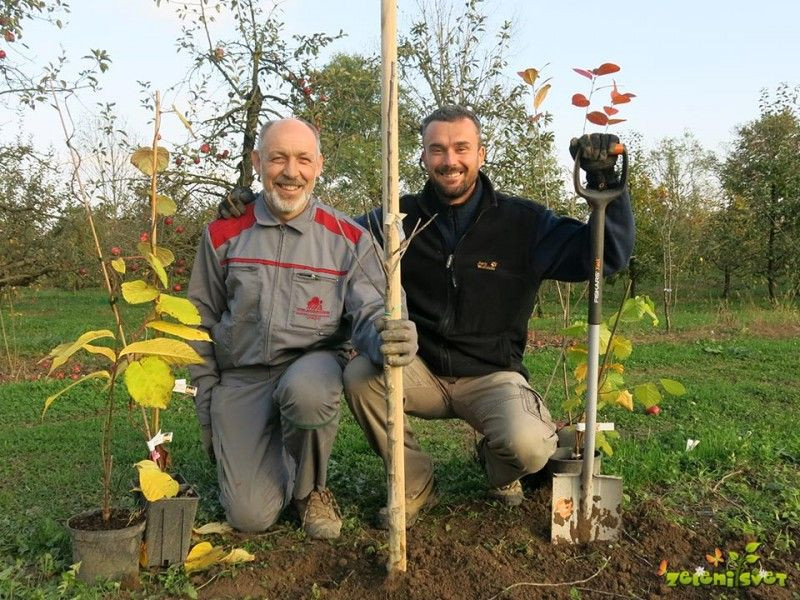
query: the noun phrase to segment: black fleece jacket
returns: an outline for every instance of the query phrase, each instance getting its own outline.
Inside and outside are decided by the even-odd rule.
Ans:
[[[409,317],[416,325],[419,338],[419,354],[435,375],[448,377],[477,376],[503,370],[517,371],[529,378],[522,359],[527,337],[527,327],[541,280],[582,281],[590,276],[590,225],[572,218],[559,216],[534,201],[496,192],[487,176],[481,172],[482,195],[474,219],[451,253],[439,228],[429,225],[412,240],[402,261],[402,283],[406,294]],[[626,267],[634,245],[634,223],[627,189],[621,197],[610,204],[606,213],[604,261],[604,273],[608,275]],[[418,222],[423,224],[445,207],[439,200],[429,180],[420,194],[403,196],[400,201],[404,231],[408,238]],[[381,210],[377,209],[357,220],[373,231],[380,231]]]

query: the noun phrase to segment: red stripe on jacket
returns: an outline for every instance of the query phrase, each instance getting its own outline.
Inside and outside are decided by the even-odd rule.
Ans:
[[[354,225],[343,219],[338,219],[333,215],[317,207],[314,218],[315,222],[322,225],[327,229],[332,232],[343,236],[355,244],[359,241],[362,231]]]
[[[225,219],[221,218],[214,221],[209,225],[209,234],[213,247],[216,249],[230,239],[237,236],[243,231],[253,226],[256,221],[254,212],[256,203],[253,202],[247,205],[245,212],[242,216],[232,219]]]
[[[223,266],[231,263],[260,264],[282,268],[299,269],[338,276],[343,276],[347,275],[348,271],[342,271],[320,267],[314,267],[306,265],[294,263],[285,263],[271,260],[263,259],[239,257],[224,259],[220,264]]]

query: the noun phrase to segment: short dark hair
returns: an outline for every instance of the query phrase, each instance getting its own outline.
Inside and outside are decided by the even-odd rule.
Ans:
[[[434,121],[455,122],[464,119],[468,119],[475,125],[479,140],[481,135],[481,125],[479,119],[472,111],[465,107],[458,105],[445,105],[435,110],[423,119],[420,128],[420,135],[424,137],[424,133],[429,124]]]

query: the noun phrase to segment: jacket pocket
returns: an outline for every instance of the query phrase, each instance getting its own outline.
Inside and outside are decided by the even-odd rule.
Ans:
[[[342,303],[339,298],[339,278],[304,271],[300,271],[293,274],[288,323],[291,327],[309,330],[315,330],[321,334],[333,333],[338,327],[342,313]]]
[[[237,265],[229,266],[225,282],[228,293],[228,309],[234,322],[256,322],[261,320],[260,304],[262,295],[262,288],[259,267],[252,265],[241,266]]]

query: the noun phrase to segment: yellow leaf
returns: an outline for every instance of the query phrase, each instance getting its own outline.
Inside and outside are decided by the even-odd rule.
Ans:
[[[175,318],[185,325],[198,325],[202,322],[196,307],[187,299],[165,294],[161,294],[158,299],[156,306],[156,311],[160,314],[167,314]]]
[[[165,361],[156,356],[148,356],[139,361],[134,361],[129,364],[124,375],[126,387],[131,396],[140,406],[164,409],[168,406],[174,384],[174,379],[169,366]]]
[[[141,147],[136,150],[131,157],[131,163],[144,174],[149,176],[153,174],[153,151],[151,147]],[[169,153],[164,147],[158,147],[156,154],[156,172],[160,172],[165,170],[169,162]]]
[[[184,126],[190,133],[195,138],[195,134],[191,126],[191,124],[182,113],[178,110],[173,103],[172,107],[181,122]]]
[[[143,568],[148,568],[149,564],[148,563],[147,544],[143,540],[140,545],[139,565]]]
[[[622,336],[616,336],[612,342],[612,352],[615,357],[621,360],[628,358],[631,354],[633,349],[632,343],[629,339]]]
[[[136,464],[139,476],[139,483],[140,489],[147,500],[153,502],[165,498],[171,498],[177,495],[179,488],[178,482],[172,478],[169,474],[161,471],[153,461],[142,461]],[[153,466],[144,463],[152,463]]]
[[[175,365],[202,364],[205,360],[197,354],[197,352],[184,342],[168,338],[157,338],[153,339],[131,343],[120,351],[119,356],[134,354],[138,354],[158,356],[169,364]]]
[[[108,330],[96,330],[87,332],[82,335],[74,342],[65,347],[64,344],[58,346],[55,350],[59,350],[58,354],[53,354],[53,361],[49,373],[51,373],[65,363],[76,352],[89,343],[97,339],[109,337],[114,338],[114,334]]]
[[[229,554],[222,558],[220,562],[228,563],[233,564],[244,562],[250,562],[255,560],[255,556],[252,554],[241,548],[234,548]]]
[[[534,100],[534,110],[538,111],[539,107],[543,102],[546,97],[548,92],[551,87],[551,84],[545,84],[539,88],[535,95]]]
[[[161,262],[164,267],[168,266],[175,260],[174,255],[170,250],[164,247],[155,247],[155,254]],[[137,244],[137,249],[142,256],[147,256],[151,251],[150,243],[143,243],[141,242]]]
[[[539,73],[537,69],[533,68],[529,68],[522,71],[518,73],[527,84],[533,85]]]
[[[142,280],[136,280],[122,283],[121,287],[123,298],[130,304],[138,304],[151,301],[158,297],[159,291],[154,287]]]
[[[622,390],[619,394],[616,400],[616,403],[630,411],[634,410],[633,409],[633,397],[631,393],[627,390]]]
[[[165,288],[168,286],[168,280],[166,272],[162,263],[159,258],[155,255],[148,252],[145,256],[145,258],[158,277],[160,281]]]
[[[210,522],[198,528],[193,528],[193,533],[199,535],[224,534],[230,533],[234,530],[227,522],[219,523],[221,522]]]
[[[124,260],[120,258],[111,261],[111,265],[113,269],[117,272],[121,274],[125,274],[126,270],[126,265]]]
[[[576,366],[574,371],[574,375],[577,381],[581,381],[585,380],[587,373],[588,365],[585,361]]]
[[[97,346],[90,344],[86,344],[82,349],[93,354],[99,354],[104,356],[109,359],[112,363],[116,362],[116,355],[112,349],[104,346]]]
[[[217,563],[226,556],[225,551],[221,548],[216,548],[207,542],[201,542],[192,548],[189,553],[184,564],[184,568],[187,573],[195,571],[204,570]]]
[[[42,416],[43,417],[46,411],[53,402],[61,395],[73,387],[89,379],[104,378],[110,381],[111,377],[110,372],[103,370],[90,373],[73,382],[55,394],[48,397],[45,401]]]
[[[51,349],[47,356],[41,359],[37,364],[44,362],[48,358],[54,357],[58,355],[71,345],[71,342],[64,342]]]
[[[612,363],[606,367],[610,370],[614,371],[621,374],[624,372],[624,367],[625,366],[620,363]]]
[[[166,321],[151,321],[146,323],[146,327],[159,331],[180,337],[184,339],[196,341],[212,341],[207,332],[196,328]]]
[[[175,202],[170,198],[164,195],[156,195],[156,209],[157,213],[163,216],[170,216],[175,214],[177,209]]]

